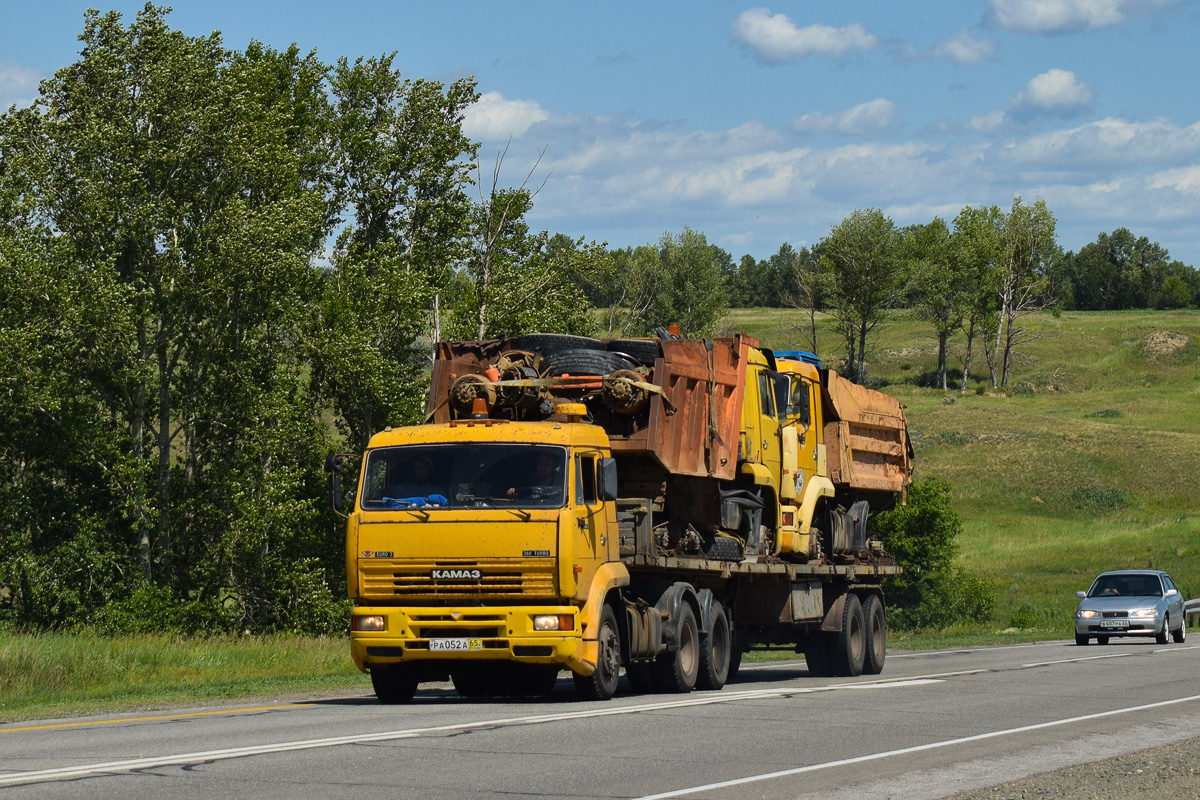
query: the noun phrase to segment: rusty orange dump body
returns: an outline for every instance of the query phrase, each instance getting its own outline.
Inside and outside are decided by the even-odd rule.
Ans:
[[[598,412],[594,421],[607,431],[614,456],[653,460],[662,471],[674,475],[734,479],[737,468],[737,450],[749,350],[759,344],[754,338],[741,334],[734,337],[717,339],[647,340],[659,349],[652,367],[647,364],[636,378],[653,388],[644,407],[630,413]],[[466,342],[439,342],[431,378],[429,422],[448,422],[452,417],[451,393],[457,382],[464,375],[481,375],[500,364],[502,354],[518,349],[518,339],[496,339]],[[542,378],[515,382],[510,386],[542,389],[558,398],[596,393],[602,383],[599,377]],[[500,406],[492,411],[495,415],[521,418],[522,409]],[[502,392],[507,384],[496,383]]]
[[[825,370],[821,380],[824,421],[824,440],[826,448],[829,478],[835,484],[868,491],[905,492],[913,470],[912,450],[902,406],[898,400],[888,395],[861,386],[842,377],[832,370]]]

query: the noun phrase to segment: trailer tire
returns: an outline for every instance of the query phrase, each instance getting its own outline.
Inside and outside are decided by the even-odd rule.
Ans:
[[[727,683],[735,680],[740,668],[741,661],[745,651],[744,647],[741,643],[737,634],[733,634]]]
[[[545,356],[540,367],[544,376],[557,377],[565,374],[576,375],[606,375],[623,370],[629,370],[636,366],[632,361],[617,353],[587,349],[567,349]]]
[[[729,623],[722,604],[714,599],[711,609],[712,620],[708,634],[701,634],[699,672],[696,684],[698,688],[710,690],[721,690],[728,680],[732,655],[732,640]]]
[[[674,651],[660,655],[656,663],[658,684],[661,691],[668,693],[688,693],[696,686],[699,674],[701,643],[695,614],[690,604],[681,601],[679,615],[674,621],[677,647]]]
[[[600,701],[609,700],[615,695],[619,678],[621,665],[621,652],[620,639],[616,616],[611,606],[606,604],[601,614],[597,637],[598,641],[598,655],[595,671],[587,677],[573,672],[573,680],[577,691],[583,699]]]
[[[842,630],[835,635],[831,656],[832,674],[839,677],[856,677],[862,674],[865,660],[866,646],[866,628],[862,604],[857,595],[849,593],[846,597],[843,610]]]
[[[863,674],[877,675],[882,673],[886,654],[886,616],[883,601],[875,594],[868,594],[863,602],[863,611],[865,622],[866,643]]]
[[[616,339],[608,342],[607,347],[608,351],[622,354],[646,366],[653,366],[659,355],[659,349],[658,340],[652,339]]]
[[[538,352],[545,356],[565,350],[570,349],[605,350],[605,344],[599,340],[594,338],[574,335],[535,333],[517,337],[514,343],[517,350]]]
[[[413,699],[419,680],[408,667],[402,665],[376,666],[369,669],[373,688],[380,703],[389,705],[408,703]]]

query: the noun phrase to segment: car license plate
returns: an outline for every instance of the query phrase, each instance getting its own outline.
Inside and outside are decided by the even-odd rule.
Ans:
[[[429,639],[429,651],[457,651],[482,650],[482,640],[475,638],[441,638],[439,639]]]
[[[1099,624],[1101,628],[1127,628],[1129,624],[1128,620],[1122,619],[1115,619],[1111,620],[1101,620]]]

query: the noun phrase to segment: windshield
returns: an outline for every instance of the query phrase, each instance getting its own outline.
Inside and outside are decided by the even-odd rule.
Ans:
[[[363,474],[361,506],[364,510],[407,508],[435,509],[442,508],[488,507],[555,508],[563,506],[566,499],[566,451],[564,447],[502,444],[450,445],[379,448],[368,452]]]
[[[1093,584],[1088,593],[1088,597],[1133,596],[1163,596],[1161,583],[1156,575],[1105,575],[1099,577]]]

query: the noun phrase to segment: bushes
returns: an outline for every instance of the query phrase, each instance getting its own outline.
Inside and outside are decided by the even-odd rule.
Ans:
[[[870,521],[871,535],[883,541],[885,549],[895,557],[904,570],[902,574],[885,580],[884,587],[888,597],[891,624],[898,629],[941,627],[964,621],[984,622],[990,618],[996,602],[994,589],[987,580],[955,565],[962,522],[950,504],[951,487],[946,481],[928,477],[911,485],[907,505],[873,516]]]

